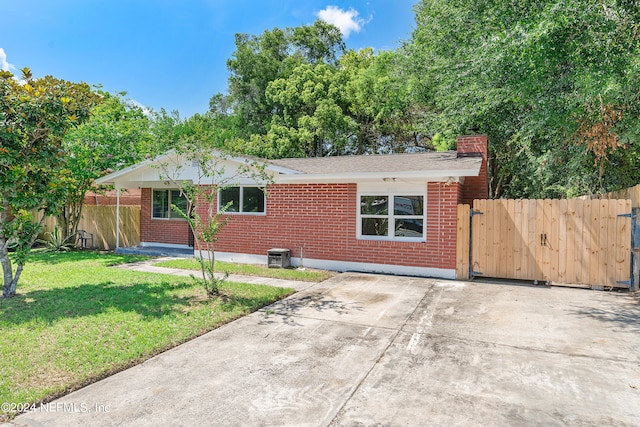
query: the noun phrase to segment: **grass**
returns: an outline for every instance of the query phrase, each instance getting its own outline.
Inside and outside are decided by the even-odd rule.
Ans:
[[[294,290],[259,285],[225,282],[222,297],[207,299],[204,290],[190,278],[115,269],[111,265],[145,259],[141,257],[83,252],[66,253],[39,253],[26,266],[14,298],[0,300],[0,403],[31,403],[47,401],[128,367],[291,294]],[[0,411],[0,422],[12,418],[15,414]]]
[[[216,261],[215,266],[216,271],[232,274],[268,277],[273,278],[302,281],[317,282],[321,282],[331,277],[335,274],[330,271],[306,269],[305,270],[293,269],[270,268],[261,265],[247,264],[240,264]],[[190,258],[183,258],[159,262],[154,264],[155,266],[192,270],[200,270],[200,266],[196,259]]]

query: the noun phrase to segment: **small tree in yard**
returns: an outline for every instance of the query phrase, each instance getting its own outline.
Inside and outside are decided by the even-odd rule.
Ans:
[[[129,166],[143,159],[145,154],[150,152],[152,143],[149,120],[144,114],[143,109],[126,101],[123,97],[125,93],[111,94],[99,91],[104,100],[92,110],[90,119],[69,131],[64,137],[63,148],[68,155],[68,168],[71,172],[71,180],[64,205],[57,216],[63,239],[74,239],[82,213],[85,195],[89,191],[94,190],[94,180],[108,171]]]
[[[265,170],[265,165],[256,161],[246,162],[233,171],[226,171],[227,161],[233,157],[223,149],[212,148],[213,143],[202,143],[203,140],[224,140],[224,130],[207,127],[203,130],[202,122],[207,122],[207,117],[195,116],[189,122],[184,124],[188,129],[183,136],[185,141],[177,151],[179,163],[161,162],[162,179],[166,180],[174,187],[178,188],[187,201],[181,206],[172,204],[171,209],[186,219],[193,235],[197,253],[196,260],[200,263],[201,281],[209,297],[220,295],[220,288],[227,275],[220,279],[215,276],[215,247],[220,231],[231,218],[225,213],[231,207],[230,203],[218,209],[217,196],[221,190],[234,185],[241,178],[250,178],[266,191],[266,185],[272,181],[270,176]],[[184,170],[184,164],[191,164],[196,170],[196,175],[188,182],[179,177]]]
[[[15,296],[18,281],[30,250],[40,230],[45,216],[56,214],[64,198],[70,175],[65,154],[62,147],[62,139],[68,129],[89,118],[90,109],[100,98],[85,84],[72,83],[49,76],[35,80],[29,69],[25,67],[22,71],[22,81],[18,82],[10,72],[0,71],[0,261],[3,271],[3,299]],[[14,257],[17,267],[14,275],[9,249],[15,250]]]

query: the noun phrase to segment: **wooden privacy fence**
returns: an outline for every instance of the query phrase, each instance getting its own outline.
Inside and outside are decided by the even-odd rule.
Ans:
[[[585,196],[581,196],[580,199],[627,199],[631,200],[632,206],[634,208],[640,208],[640,185],[636,185],[636,186],[608,193]]]
[[[582,200],[578,199],[560,200],[502,200],[474,200],[473,210],[467,205],[458,205],[457,277],[464,279],[475,276],[480,276],[600,286],[629,288],[631,284],[631,251],[632,205],[631,200]]]
[[[93,235],[93,244],[95,249],[115,249],[116,241],[116,206],[100,206],[84,205],[82,215],[78,227],[79,230],[85,230]],[[134,206],[120,206],[120,246],[137,246],[140,242],[140,207]],[[55,217],[47,217],[44,226],[44,232],[53,231],[57,221]]]

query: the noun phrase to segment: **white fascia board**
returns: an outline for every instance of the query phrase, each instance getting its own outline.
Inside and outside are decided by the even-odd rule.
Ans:
[[[277,175],[274,182],[283,184],[292,183],[347,183],[364,181],[397,180],[443,181],[468,176],[479,176],[479,166],[478,169],[450,170],[424,171],[396,172],[377,172],[328,174],[313,174]]]
[[[141,186],[141,182],[135,180],[126,180],[127,176],[153,164],[157,164],[177,154],[174,149],[168,152],[155,158],[143,161],[95,180],[96,184],[101,185],[108,184],[117,185],[121,188],[137,188]],[[221,158],[233,162],[250,166],[254,163],[262,163],[266,165],[266,170],[274,174],[300,174],[300,172],[272,165],[265,160],[261,159],[254,159],[236,156],[232,156],[220,155]],[[216,155],[221,152],[215,152]]]
[[[148,159],[128,167],[112,173],[100,178],[94,181],[97,185],[111,184],[115,184],[119,181],[125,181],[118,178],[123,177],[132,172],[137,171],[154,163],[162,161],[175,154],[174,150],[173,150],[152,159]]]
[[[276,174],[302,174],[302,172],[295,170],[279,166],[274,165],[266,159],[237,156],[228,156],[227,159],[232,161],[250,166],[255,163],[265,165],[265,169]]]

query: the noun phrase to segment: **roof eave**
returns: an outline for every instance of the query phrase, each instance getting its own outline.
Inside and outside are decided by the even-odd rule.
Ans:
[[[95,180],[95,184],[100,185],[115,185],[120,177],[124,176],[139,169],[147,166],[151,164],[159,162],[176,153],[172,149],[171,151],[151,159],[148,159],[123,169],[119,170]]]
[[[472,169],[425,171],[393,172],[376,172],[354,173],[314,174],[279,175],[275,177],[275,182],[279,183],[334,182],[345,182],[374,181],[378,180],[385,181],[405,180],[424,181],[439,181],[445,179],[479,175],[479,167]]]

